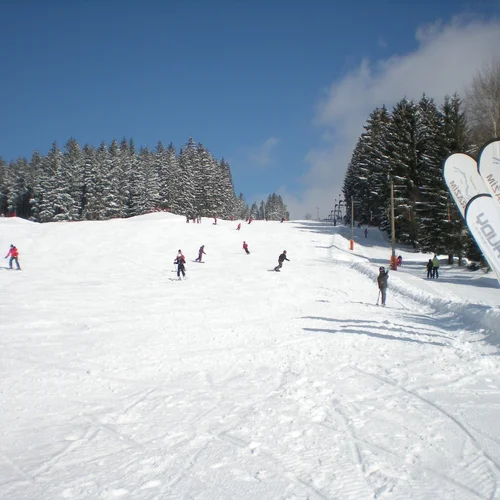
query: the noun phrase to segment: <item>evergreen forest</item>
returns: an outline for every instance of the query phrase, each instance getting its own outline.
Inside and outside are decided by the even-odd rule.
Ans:
[[[242,194],[236,197],[229,164],[223,158],[218,162],[202,144],[196,144],[192,138],[177,152],[172,144],[165,148],[160,141],[153,151],[145,147],[136,152],[133,140],[123,139],[119,144],[115,139],[107,146],[103,141],[98,148],[86,145],[82,148],[72,137],[61,151],[55,142],[44,157],[35,150],[30,159],[22,158],[7,163],[0,158],[0,214],[4,216],[16,216],[37,222],[74,221],[92,221],[132,217],[156,211],[167,211],[188,217],[217,217],[225,219],[253,219],[279,220],[290,217],[281,197],[273,192],[266,201],[254,202],[249,208]]]

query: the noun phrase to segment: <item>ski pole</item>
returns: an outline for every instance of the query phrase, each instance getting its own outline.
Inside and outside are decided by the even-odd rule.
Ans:
[[[380,294],[381,296],[381,291],[379,288],[379,291],[376,304],[377,305],[379,304]]]

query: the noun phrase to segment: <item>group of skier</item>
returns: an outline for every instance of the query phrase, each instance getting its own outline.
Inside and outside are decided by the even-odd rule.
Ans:
[[[186,277],[186,261],[181,249],[179,249],[177,254],[173,263],[177,266],[177,276],[179,280]],[[281,270],[284,260],[291,261],[287,257],[287,253],[285,249],[278,257],[278,265],[273,269],[278,272]],[[194,262],[203,262],[203,255],[206,255],[205,248],[204,244],[199,248],[198,255]],[[247,242],[243,240],[243,249],[248,256],[250,253]]]
[[[379,296],[382,306],[386,306],[387,290],[388,286],[389,270],[381,266],[377,277],[377,281],[379,290]],[[186,277],[186,260],[180,248],[173,263],[177,266],[177,276],[179,280]],[[439,260],[436,254],[434,258],[429,260],[426,266],[427,270],[427,278],[439,278]],[[18,270],[22,270],[19,263],[19,252],[16,246],[11,244],[8,252],[5,258],[9,258],[9,267],[11,270],[14,262]],[[285,260],[290,262],[287,256],[287,251],[284,249],[278,258],[278,264],[273,270],[279,273]],[[194,261],[202,263],[203,255],[206,255],[205,246],[201,245],[198,252],[198,256]],[[250,253],[247,242],[243,240],[243,250],[248,255]],[[400,255],[397,260],[397,264],[399,267],[402,263],[402,258]],[[238,224],[237,230],[240,230],[242,224]],[[248,223],[251,224],[251,217]]]

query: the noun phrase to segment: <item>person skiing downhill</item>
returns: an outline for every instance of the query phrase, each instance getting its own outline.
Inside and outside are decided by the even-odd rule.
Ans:
[[[387,289],[388,285],[388,277],[389,271],[384,268],[385,267],[380,267],[379,270],[379,274],[377,278],[378,286],[380,291],[381,297],[381,304],[385,307]]]
[[[277,272],[279,272],[282,267],[283,263],[285,260],[289,261],[291,260],[287,258],[287,252],[285,249],[282,254],[278,257],[278,266],[277,266],[273,269]]]
[[[245,254],[250,254],[248,247],[248,245],[244,240],[243,242],[243,250],[247,253]]]
[[[173,263],[177,265],[177,275],[179,280],[181,280],[181,276],[180,278],[181,272],[183,277],[185,277],[186,272],[185,271],[185,258],[180,249],[179,250],[176,258]]]
[[[204,245],[202,245],[199,250],[199,252],[198,257],[194,260],[201,263],[202,261],[202,257],[204,253],[206,256],[206,252],[204,250]]]
[[[18,250],[15,245],[11,244],[8,252],[6,256],[4,257],[6,258],[10,257],[9,262],[9,268],[12,269],[12,265],[13,261],[15,262],[18,270],[21,270],[18,259],[19,254]]]

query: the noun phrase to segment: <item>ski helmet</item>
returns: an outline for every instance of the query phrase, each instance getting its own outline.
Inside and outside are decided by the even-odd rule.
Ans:
[[[386,271],[385,270],[385,269],[382,265],[380,268],[379,266],[379,271],[382,272]]]

